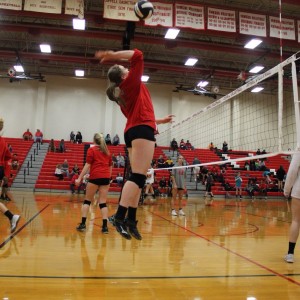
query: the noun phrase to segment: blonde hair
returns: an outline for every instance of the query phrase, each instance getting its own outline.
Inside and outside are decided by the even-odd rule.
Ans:
[[[94,135],[94,140],[95,144],[99,146],[99,150],[107,155],[109,154],[109,151],[107,146],[105,142],[105,140],[102,134],[96,133]]]

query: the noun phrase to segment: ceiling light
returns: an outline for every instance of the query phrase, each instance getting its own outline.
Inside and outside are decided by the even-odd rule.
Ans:
[[[75,75],[78,77],[84,77],[84,70],[75,70]]]
[[[265,68],[262,66],[256,66],[249,70],[250,73],[257,73],[261,71],[261,70]]]
[[[253,49],[257,47],[258,45],[262,43],[262,40],[258,39],[253,39],[251,40],[243,47],[249,49]]]
[[[179,33],[180,31],[179,29],[173,28],[169,28],[165,36],[166,39],[175,39]]]
[[[193,66],[197,63],[198,59],[194,58],[188,58],[186,62],[185,63],[186,66]]]
[[[73,21],[73,29],[81,30],[85,30],[85,19],[74,18]]]
[[[14,68],[16,72],[24,72],[24,69],[22,65],[15,65]]]
[[[40,49],[42,53],[51,53],[51,46],[47,44],[40,44]]]
[[[199,87],[204,87],[208,85],[210,83],[207,81],[201,81],[196,85]]]
[[[263,90],[265,88],[261,87],[256,87],[250,91],[253,93],[257,93]]]
[[[149,76],[147,75],[142,75],[141,80],[143,82],[148,82],[149,78]]]

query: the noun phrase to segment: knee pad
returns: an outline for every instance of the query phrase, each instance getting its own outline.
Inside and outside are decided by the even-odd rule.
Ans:
[[[137,173],[132,173],[129,178],[128,180],[134,182],[139,188],[143,188],[145,184],[146,179],[146,175],[141,174]]]
[[[83,205],[89,205],[90,207],[91,201],[87,200],[86,200],[85,199]]]
[[[107,207],[106,203],[100,203],[99,206],[100,209]]]

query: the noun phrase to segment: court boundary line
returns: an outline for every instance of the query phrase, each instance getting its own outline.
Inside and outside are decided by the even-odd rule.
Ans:
[[[39,211],[24,224],[20,227],[12,234],[0,244],[0,249],[2,248],[11,240],[20,232],[30,223],[40,214],[49,206],[51,205],[49,204],[47,204],[44,208]]]
[[[204,236],[194,232],[191,230],[173,222],[173,221],[166,218],[153,212],[150,212],[155,216],[165,220],[170,223],[204,240],[227,251],[228,252],[237,256],[267,271],[279,277],[297,285],[300,286],[300,282],[297,281],[291,278],[287,277],[288,275],[281,274],[272,269],[257,262],[249,258],[230,249],[215,242]]]

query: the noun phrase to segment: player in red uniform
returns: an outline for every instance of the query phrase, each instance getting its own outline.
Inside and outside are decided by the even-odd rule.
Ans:
[[[3,139],[0,134],[0,183],[2,183],[2,180],[5,175],[7,176],[7,170],[8,163],[7,163],[11,158],[11,154],[4,139]],[[6,206],[2,203],[0,203],[0,211],[10,220],[11,228],[11,233],[12,233],[16,230],[20,217],[19,215],[15,215],[10,212]],[[1,117],[0,120],[0,133],[2,130],[4,125],[4,121]]]
[[[144,69],[143,53],[136,48],[135,50],[113,51],[96,51],[95,56],[100,62],[111,61],[130,61],[130,70],[121,65],[115,65],[110,68],[108,72],[108,78],[110,82],[106,92],[109,99],[117,103],[120,107],[122,112],[127,119],[124,134],[125,143],[128,149],[132,172],[131,176],[126,182],[123,188],[121,199],[115,217],[115,225],[118,232],[126,239],[131,239],[132,236],[140,241],[142,238],[137,228],[136,212],[141,191],[145,183],[147,171],[154,155],[155,140],[154,135],[157,124],[172,122],[172,115],[166,116],[165,118],[157,120],[155,118],[153,106],[149,91],[141,80]],[[117,96],[117,87],[120,93]],[[127,213],[127,219],[125,219]]]
[[[82,180],[84,175],[88,172],[90,173],[89,180],[86,189],[86,198],[82,206],[82,222],[75,228],[79,231],[85,231],[86,227],[86,223],[87,215],[91,203],[97,190],[99,191],[99,207],[101,211],[103,222],[102,229],[102,233],[108,233],[107,221],[108,217],[108,210],[106,204],[106,200],[109,187],[112,170],[112,159],[108,149],[105,142],[103,135],[98,133],[94,135],[93,141],[95,141],[87,151],[86,163],[79,177],[75,182],[78,187]]]

